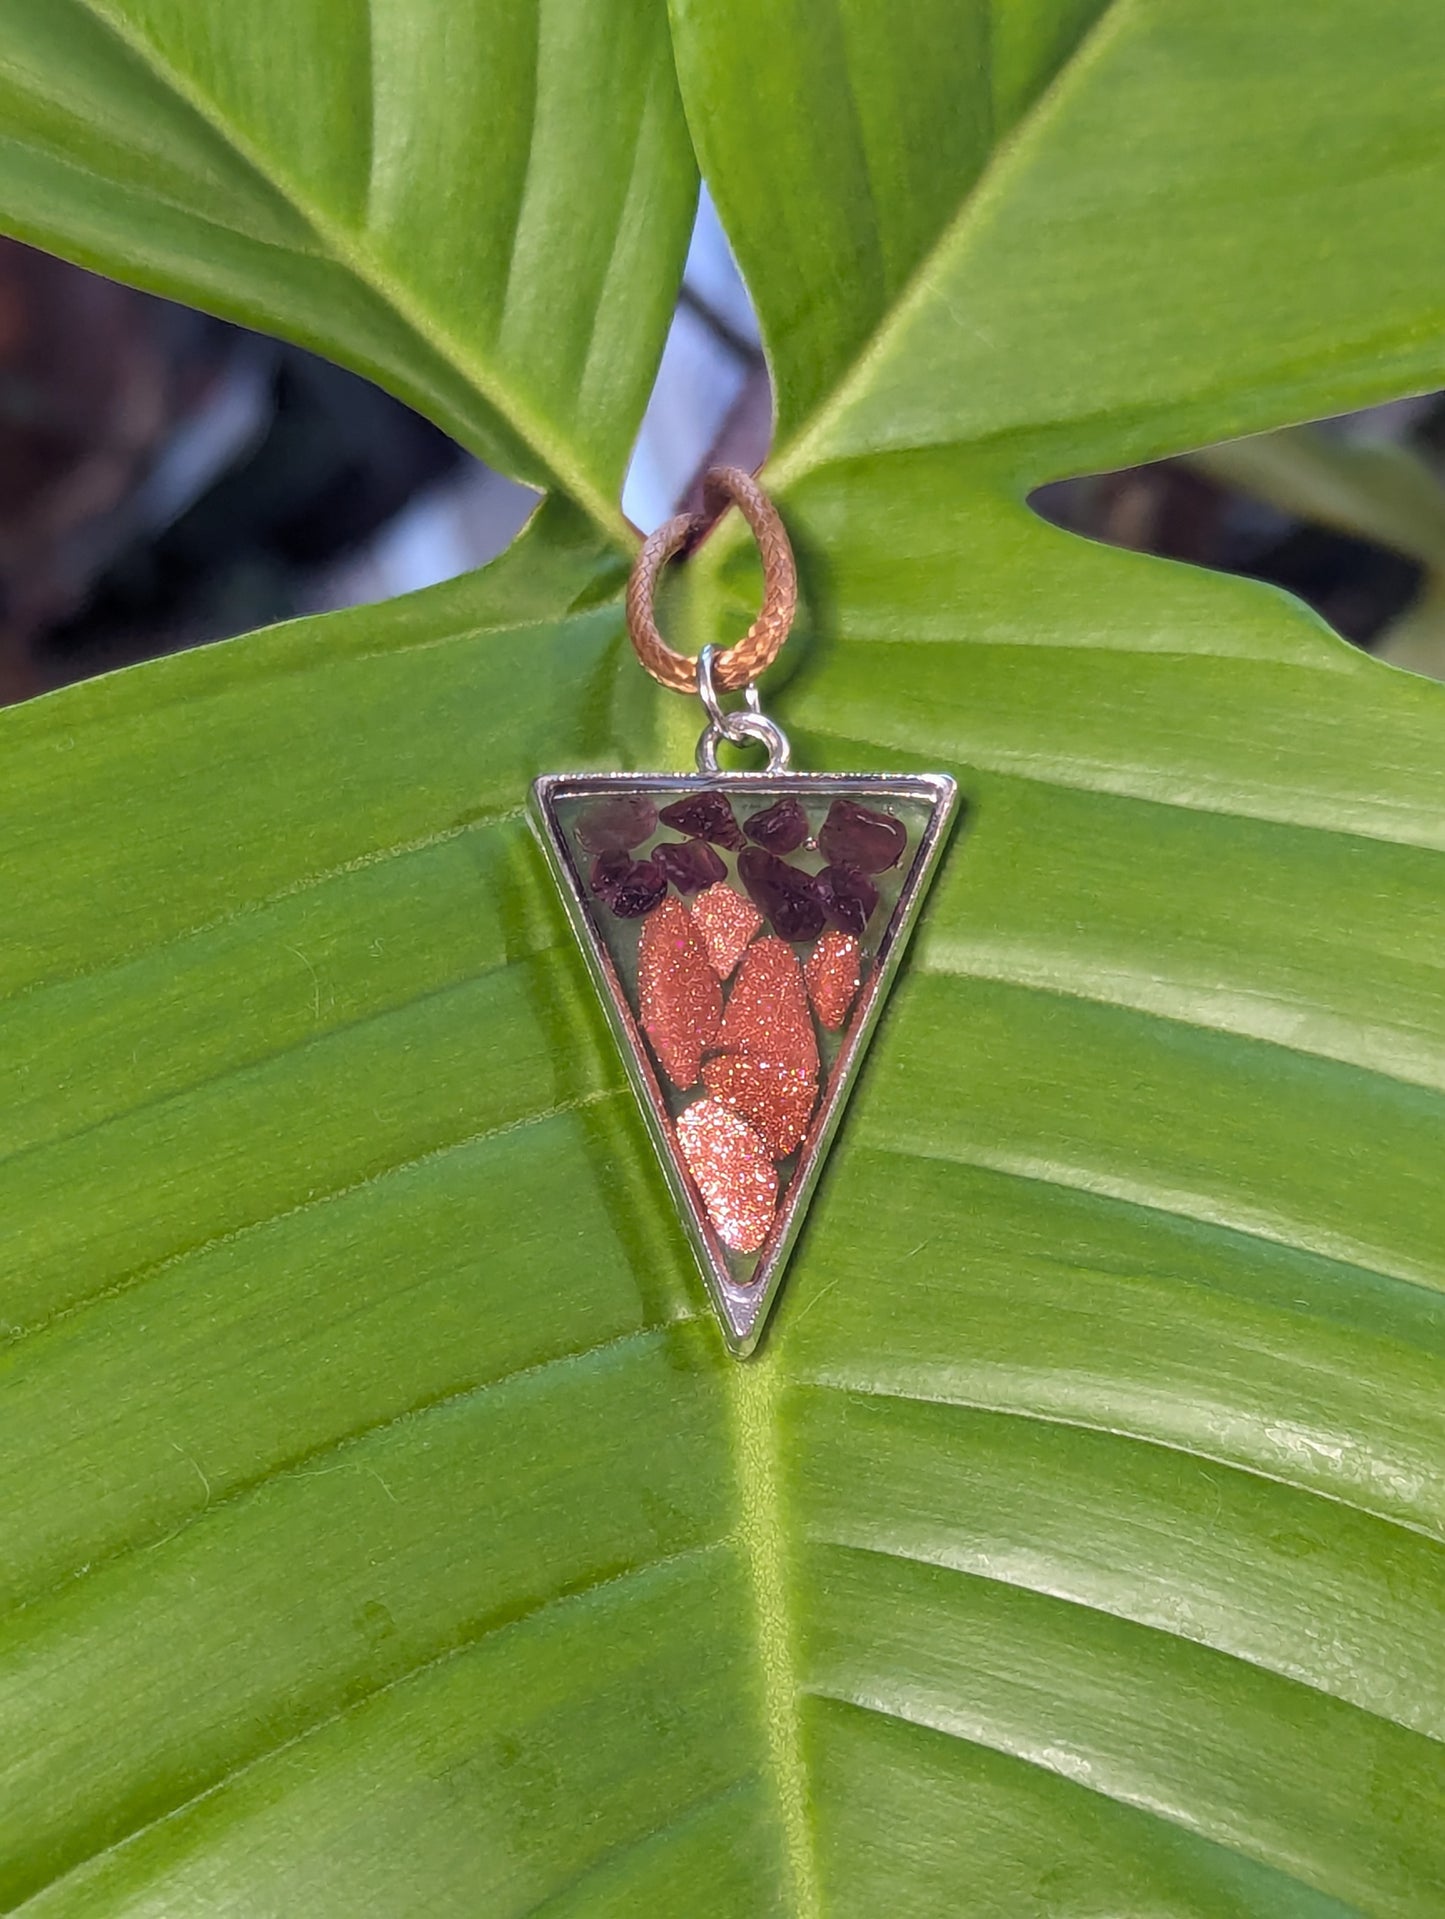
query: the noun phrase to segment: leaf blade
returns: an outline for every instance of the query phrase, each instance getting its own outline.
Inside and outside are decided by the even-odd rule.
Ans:
[[[1440,1586],[1441,1078],[1439,694],[1359,662],[1277,596],[1067,542],[1007,499],[1024,442],[863,454],[798,472],[787,500],[809,588],[814,647],[786,702],[810,763],[945,764],[974,804],[825,1181],[767,1353],[739,1375],[689,1322],[692,1282],[575,959],[511,810],[538,769],[654,754],[656,715],[620,700],[615,564],[550,512],[484,580],[333,624],[335,712],[310,730],[295,714],[314,628],[81,691],[8,719],[17,799],[16,1049],[11,1144],[31,1147],[7,1289],[50,1323],[13,1349],[23,1386],[0,1440],[25,1563],[0,1660],[22,1732],[14,1797],[53,1822],[20,1863],[41,1912],[121,1913],[249,1896],[259,1860],[318,1914],[402,1904],[396,1873],[467,1912],[481,1875],[497,1909],[620,1910],[639,1883],[681,1910],[1047,1910],[1132,1903],[1207,1917],[1427,1910],[1445,1877],[1435,1674],[1426,1624]],[[409,1616],[413,1661],[478,1622],[468,1602],[552,1601],[446,1669],[453,1694],[360,1642],[373,1581]],[[204,1627],[151,1691],[105,1595],[141,1572]],[[395,1672],[364,1738],[327,1733],[265,1759],[266,1724]],[[190,1766],[167,1717],[195,1726],[214,1642],[234,1628],[260,1661],[254,1687],[228,1674]],[[571,1583],[663,1549],[669,1565],[607,1592],[598,1633]],[[318,1537],[347,1602],[310,1621],[296,1593]],[[534,1414],[451,1438],[443,1469],[421,1447],[534,1393]],[[221,800],[188,828],[174,798],[177,769]],[[227,710],[187,760],[204,686]],[[1074,13],[1033,14],[1044,64]],[[358,805],[337,807],[353,751],[371,768]],[[63,1193],[104,1192],[100,1219],[65,1219]],[[327,1470],[373,1445],[382,1482]],[[102,811],[107,767],[124,773],[125,820]]]
[[[714,17],[688,0],[674,0],[674,28],[693,135],[725,218],[737,185],[739,249],[785,389],[793,362],[818,355],[832,377],[785,414],[771,475],[781,488],[820,464],[877,450],[968,445],[1012,487],[1148,458],[1427,388],[1438,378],[1438,289],[1411,238],[1441,195],[1440,159],[1430,134],[1445,51],[1438,17],[1408,0],[1396,0],[1366,37],[1351,14],[1291,6],[1239,21],[1203,4],[1037,9],[1014,22],[1028,61],[1000,37],[1001,91],[1024,108],[989,149],[966,156],[950,147],[950,102],[961,92],[975,121],[992,113],[989,73],[973,42],[920,29],[906,47],[912,118],[939,146],[932,238],[890,300],[839,270],[827,236],[868,214],[856,183],[868,142],[853,142],[854,165],[816,163],[817,114],[790,115],[747,82],[770,61],[785,75],[806,67],[808,43],[850,10],[801,0],[761,38],[735,10]],[[847,354],[789,303],[756,213],[756,178],[797,202],[789,218],[792,276],[817,276],[846,312]],[[1032,68],[1033,91],[1024,105],[1009,72]],[[861,60],[850,83],[871,84]]]
[[[181,5],[64,0],[64,12],[27,5],[10,21],[0,83],[9,137],[0,144],[0,198],[8,231],[112,273],[300,340],[391,386],[506,471],[566,491],[621,545],[629,543],[616,495],[662,342],[691,219],[692,179],[663,18],[647,0],[618,0],[584,15],[541,0],[499,9],[471,4],[464,29],[448,8],[344,5],[315,0],[282,11],[259,0],[198,17]],[[615,244],[632,257],[626,314],[614,296],[601,303]],[[579,99],[573,76],[605,52],[606,88]],[[555,244],[560,220],[586,243],[574,267]],[[319,97],[301,78],[319,71],[331,82]],[[488,192],[492,174],[510,172],[510,191]]]

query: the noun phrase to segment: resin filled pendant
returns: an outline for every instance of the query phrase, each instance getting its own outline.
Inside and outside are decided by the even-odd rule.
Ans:
[[[852,776],[764,772],[689,776],[553,775],[534,784],[534,818],[603,1000],[731,1349],[746,1354],[758,1338],[855,1075],[944,843],[957,797],[946,775]]]
[[[700,698],[707,722],[697,748],[697,775],[548,775],[534,783],[533,819],[593,973],[731,1350],[742,1356],[755,1347],[885,996],[944,846],[958,794],[948,775],[813,775],[790,772],[788,740],[761,709],[755,682],[786,640],[798,597],[792,551],[779,514],[753,479],[736,468],[716,468],[706,476],[703,514],[677,516],[644,542],[627,588],[627,628],[642,666],[667,688]],[[695,660],[673,651],[656,629],[653,589],[667,559],[697,541],[729,502],[742,513],[756,537],[764,573],[763,607],[745,635],[723,654],[707,646]],[[722,741],[767,749],[765,772],[721,772],[716,755]],[[744,707],[725,711],[719,689],[743,694]]]

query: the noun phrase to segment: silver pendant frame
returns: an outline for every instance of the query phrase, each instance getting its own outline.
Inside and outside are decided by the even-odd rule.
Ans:
[[[545,853],[596,986],[731,1352],[741,1358],[754,1351],[775,1299],[833,1137],[954,823],[958,798],[956,781],[944,774],[895,775],[794,773],[773,770],[696,774],[550,774],[534,781],[530,821]],[[671,1117],[644,1036],[630,1006],[555,813],[557,799],[593,799],[641,787],[678,796],[712,789],[751,797],[790,794],[826,800],[838,797],[931,803],[932,810],[891,917],[879,940],[862,1005],[832,1065],[812,1126],[798,1150],[796,1170],[759,1256],[752,1280],[745,1287],[732,1279],[724,1251],[673,1149]]]

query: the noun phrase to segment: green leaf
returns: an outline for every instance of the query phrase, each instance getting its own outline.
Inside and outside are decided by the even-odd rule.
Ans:
[[[1003,8],[973,12],[827,5],[693,7],[674,14],[689,121],[759,302],[783,391],[782,485],[810,602],[782,709],[805,764],[953,768],[972,806],[833,1159],[764,1356],[727,1362],[519,805],[536,770],[656,759],[686,723],[649,699],[626,654],[607,544],[556,500],[494,569],[426,595],[166,661],[0,716],[9,785],[0,1223],[9,1347],[0,1413],[5,1519],[3,1898],[41,1919],[193,1912],[895,1914],[1425,1915],[1445,1890],[1442,1431],[1445,1060],[1442,693],[1354,656],[1280,595],[1074,541],[1030,516],[1021,495],[1037,479],[1327,411],[1442,376],[1436,269],[1421,244],[1445,171],[1434,135],[1445,22],[1425,6],[1227,9],[1179,0]],[[746,583],[718,540],[696,588],[702,626]]]
[[[969,445],[1012,480],[1057,477],[1316,416],[1439,382],[1440,277],[1418,238],[1438,202],[1443,166],[1436,131],[1444,26],[1422,0],[1383,0],[1364,32],[1354,7],[1285,0],[1244,18],[1198,0],[911,8],[909,25],[861,0],[707,7],[706,0],[672,0],[689,121],[787,389],[813,354],[827,373],[808,387],[809,416],[784,408],[775,479],[790,478],[820,461],[886,449]],[[903,153],[943,160],[909,224],[896,219]],[[875,224],[907,237],[884,275],[861,273],[836,234],[869,247]],[[955,124],[964,117],[1005,134],[986,160]],[[1007,22],[996,67],[984,60],[997,16]],[[852,96],[876,102],[875,115],[846,111]],[[770,74],[788,75],[785,98],[768,90]],[[818,44],[839,48],[833,65],[814,56]]]
[[[670,314],[693,208],[696,180],[678,106],[664,12],[656,0],[504,0],[11,0],[0,33],[0,201],[8,231],[104,271],[311,345],[391,387],[493,463],[540,486],[559,485],[622,539],[617,495]]]
[[[760,313],[776,386],[779,431],[785,440],[822,401],[885,324],[985,175],[994,145],[1010,134],[1108,0],[1032,0],[997,6],[988,0],[923,0],[906,8],[883,8],[864,0],[741,0],[722,8],[701,0],[673,0],[678,62],[699,155]]]
[[[856,1910],[1430,1911],[1445,1885],[1441,1747],[1445,1681],[1431,1622],[1442,1600],[1439,1367],[1445,1209],[1433,1171],[1445,1149],[1441,699],[1359,658],[1278,596],[1070,540],[1022,510],[1027,485],[1438,381],[1437,288],[1414,245],[1445,168],[1426,136],[1445,65],[1445,28],[1421,7],[1394,7],[1364,41],[1347,9],[1114,6],[980,171],[960,170],[954,209],[890,306],[849,299],[855,349],[784,438],[771,471],[803,550],[815,631],[787,707],[815,762],[955,766],[977,821],[950,871],[807,1250],[815,1300],[794,1296],[772,1363],[787,1376],[789,1491],[803,1538],[792,1595],[806,1752],[826,1790],[810,1853],[824,1905]],[[842,162],[813,163],[839,116],[754,108],[755,36],[677,0],[685,102],[719,205],[747,200],[752,171],[834,202],[793,209],[799,234],[867,228]],[[733,228],[776,350],[807,360],[810,337],[742,223]],[[929,137],[924,91],[910,137]]]

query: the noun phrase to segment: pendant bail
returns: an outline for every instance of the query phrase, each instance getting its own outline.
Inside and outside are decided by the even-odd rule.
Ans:
[[[709,775],[718,773],[717,747],[723,739],[737,746],[755,742],[768,748],[767,774],[787,771],[791,756],[790,744],[781,728],[762,711],[756,683],[749,681],[743,690],[745,710],[729,712],[722,707],[715,683],[716,648],[709,643],[702,648],[696,663],[697,691],[709,718],[695,752],[698,771]]]

